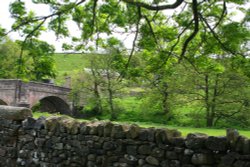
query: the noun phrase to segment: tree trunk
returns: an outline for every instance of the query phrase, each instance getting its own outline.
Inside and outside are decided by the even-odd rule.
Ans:
[[[163,110],[163,114],[166,115],[169,113],[169,108],[167,100],[168,100],[168,92],[164,92],[163,95],[162,104]]]
[[[94,77],[94,91],[93,89],[94,93],[94,96],[96,100],[96,103],[94,109],[96,112],[96,114],[101,114],[102,112],[102,106],[101,97],[99,91],[99,86],[98,77],[94,69],[93,68],[91,68],[91,72]],[[93,62],[91,62],[91,67],[94,67],[93,66]]]
[[[211,127],[212,126],[210,109],[209,94],[209,77],[206,73],[205,78],[205,85],[204,89],[205,95],[205,100],[206,116],[206,125],[207,127]]]
[[[101,97],[98,89],[99,87],[98,83],[96,82],[94,82],[94,94],[96,101],[96,106],[95,106],[97,114],[101,114],[102,112],[102,108]]]
[[[213,93],[211,98],[211,102],[210,103],[209,96],[209,88],[210,90],[209,83],[209,78],[207,74],[205,77],[205,95],[206,111],[206,117],[207,125],[205,126],[210,127],[214,126],[215,115],[216,111],[216,102],[218,94],[218,79],[219,75],[217,74],[215,78],[215,81],[213,89]]]
[[[117,115],[114,110],[113,97],[113,93],[111,81],[111,77],[109,71],[107,71],[107,75],[108,89],[107,88],[108,92],[108,97],[109,95],[108,100],[108,101],[110,109],[111,115],[111,120],[115,120],[117,119]]]
[[[216,111],[216,105],[218,93],[218,76],[219,76],[217,73],[215,80],[214,89],[213,87],[214,91],[213,89],[213,94],[211,106],[210,122],[210,125],[213,126],[214,126],[215,115]]]

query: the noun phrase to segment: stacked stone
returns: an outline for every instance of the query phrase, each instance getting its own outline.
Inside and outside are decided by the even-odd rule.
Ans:
[[[250,140],[239,136],[236,131],[229,131],[227,137],[209,137],[203,134],[190,134],[185,138],[181,138],[179,132],[175,130],[148,128],[141,128],[136,125],[121,125],[108,122],[102,122],[80,123],[71,118],[54,116],[46,119],[42,117],[37,120],[29,118],[24,121],[22,127],[19,131],[19,136],[18,145],[19,147],[17,163],[18,166],[55,166],[59,167],[63,166],[82,167],[157,167],[250,167]]]
[[[197,133],[193,134],[189,134],[186,138],[182,138],[180,132],[175,130],[148,128],[141,128],[136,125],[124,125],[114,124],[110,122],[92,122],[88,123],[82,122],[78,122],[71,118],[63,116],[41,117],[37,119],[32,118],[30,110],[11,108],[0,108],[0,167],[4,166],[9,167],[23,166],[28,167],[250,167],[250,139],[240,136],[236,130],[227,130],[227,137],[215,137]]]
[[[18,131],[21,127],[21,121],[28,117],[28,116],[32,116],[31,111],[28,109],[20,107],[19,107],[0,106],[0,166],[13,167],[17,166],[16,165],[17,154],[18,148],[17,144],[18,136]]]
[[[17,139],[18,129],[21,127],[19,122],[18,124],[18,122],[0,118],[0,165],[1,167],[3,166],[14,167],[16,166],[16,162],[17,154],[16,156],[17,148],[17,142],[16,144]]]

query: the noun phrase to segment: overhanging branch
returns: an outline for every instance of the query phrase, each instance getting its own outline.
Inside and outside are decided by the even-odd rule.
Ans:
[[[142,2],[140,2],[133,0],[121,0],[124,2],[129,4],[134,5],[138,7],[140,7],[150,10],[154,10],[156,11],[168,9],[174,9],[181,5],[184,1],[185,0],[177,0],[172,4],[157,6],[159,5],[150,5],[146,3]]]
[[[181,61],[183,58],[186,52],[188,46],[191,41],[192,41],[199,31],[199,20],[198,9],[198,5],[197,0],[193,0],[192,6],[193,14],[194,26],[194,30],[190,36],[186,39],[182,48],[182,51],[180,55],[179,61]]]

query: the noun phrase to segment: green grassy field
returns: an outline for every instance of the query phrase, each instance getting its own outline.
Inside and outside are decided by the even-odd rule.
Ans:
[[[86,60],[88,56],[91,56],[87,54],[55,54],[54,57],[56,65],[56,67],[59,73],[68,72],[69,72],[76,69],[80,69],[85,67],[87,62]]]
[[[64,82],[65,75],[66,76],[71,76],[74,72],[74,71],[83,69],[87,64],[87,57],[92,55],[90,54],[59,54],[59,53],[54,55],[56,69],[57,71],[56,83],[60,85]]]

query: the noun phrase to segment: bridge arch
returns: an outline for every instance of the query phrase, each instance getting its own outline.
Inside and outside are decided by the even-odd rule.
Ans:
[[[8,105],[8,103],[1,99],[0,100],[0,105]]]
[[[67,104],[67,102],[59,97],[55,96],[47,96],[40,99],[30,107],[32,108],[36,107],[36,110],[38,110],[42,112],[57,113],[69,115],[71,114],[71,112],[69,104]]]

